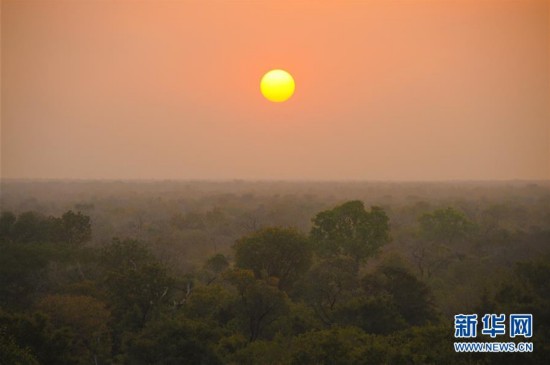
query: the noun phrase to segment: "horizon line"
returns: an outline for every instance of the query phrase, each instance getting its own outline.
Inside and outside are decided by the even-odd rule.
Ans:
[[[277,182],[300,183],[500,183],[513,182],[517,183],[526,182],[537,182],[550,183],[550,179],[546,178],[532,178],[534,179],[522,178],[490,179],[371,179],[349,178],[336,179],[282,178],[14,178],[10,177],[8,178],[0,177],[0,182],[204,182],[217,183],[221,182],[228,183],[242,182],[246,183],[255,182]]]

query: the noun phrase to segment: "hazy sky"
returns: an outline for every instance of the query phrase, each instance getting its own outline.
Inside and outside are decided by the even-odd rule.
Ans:
[[[488,179],[550,179],[550,1],[466,1],[268,1],[3,1],[1,11],[1,126],[2,178],[19,178],[348,179],[405,180]],[[271,68],[284,68],[296,79],[296,92],[288,102],[277,104],[264,100],[258,87],[261,76]]]

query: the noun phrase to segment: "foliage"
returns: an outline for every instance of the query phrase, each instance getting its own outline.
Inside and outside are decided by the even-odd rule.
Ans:
[[[437,209],[431,212],[424,213],[418,218],[419,226],[418,238],[414,244],[412,255],[421,277],[431,278],[433,274],[441,271],[453,261],[460,257],[459,250],[456,249],[453,244],[458,241],[463,240],[474,233],[475,229],[475,225],[467,217],[463,212],[452,207],[448,207],[444,209]]]
[[[183,319],[160,319],[148,324],[140,334],[128,341],[124,363],[134,365],[147,364],[170,365],[186,364],[209,365],[223,364],[211,345],[217,341],[217,337],[204,323]]]
[[[374,255],[380,247],[390,241],[389,230],[389,219],[382,208],[374,206],[369,213],[365,209],[362,201],[350,201],[332,209],[318,213],[313,220],[313,225],[310,235],[316,246],[319,253],[324,256],[332,256],[340,254],[349,256],[359,263]]]
[[[416,326],[425,325],[435,320],[436,318],[434,299],[428,286],[419,280],[404,268],[396,266],[381,266],[372,274],[365,276],[362,281],[362,284],[367,296],[379,297],[388,299],[390,307],[394,307],[401,318],[406,322],[407,326]]]
[[[110,306],[112,317],[113,353],[121,352],[123,339],[142,329],[147,322],[155,318],[169,302],[169,295],[174,284],[175,280],[168,274],[168,270],[153,256],[146,246],[136,240],[124,240],[114,239],[112,243],[101,249],[100,260],[102,271],[99,279],[105,289],[105,294]]]
[[[41,313],[34,313],[29,315],[23,314],[11,314],[0,311],[0,328],[8,335],[7,340],[8,348],[25,358],[30,358],[30,364],[36,359],[39,364],[52,364],[67,365],[78,364],[78,359],[73,352],[71,347],[71,343],[73,339],[73,333],[66,328],[55,328],[46,316]],[[24,351],[23,355],[19,352]]]
[[[550,292],[549,288],[550,278],[550,256],[544,259],[540,259],[534,262],[522,262],[515,265],[513,278],[500,287],[496,293],[493,303],[498,313],[529,313],[533,315],[534,329],[533,341],[535,350],[533,356],[528,358],[519,354],[507,358],[498,356],[498,362],[505,364],[520,363],[530,364],[543,363],[550,355]]]
[[[210,284],[216,280],[222,272],[226,270],[229,266],[229,262],[226,257],[222,254],[217,254],[212,256],[208,259],[204,265],[204,275],[206,276],[206,280],[207,284]]]
[[[73,211],[69,210],[69,211],[63,214],[61,218],[62,230],[62,237],[63,241],[68,243],[75,244],[81,244],[90,240],[91,238],[91,231],[90,218],[84,215],[79,212],[75,214]]]
[[[33,356],[28,348],[21,348],[16,342],[13,337],[8,334],[5,328],[0,328],[0,352],[1,356],[0,361],[1,364],[15,364],[36,365],[40,365],[34,356]]]
[[[25,308],[29,307],[37,293],[40,285],[43,281],[49,263],[53,258],[53,254],[50,247],[36,244],[23,245],[16,243],[0,241],[0,250],[2,253],[0,256],[0,306],[17,308],[15,307]]]
[[[423,214],[419,219],[421,236],[428,241],[451,243],[459,239],[466,237],[474,228],[472,223],[463,212],[452,207],[446,207],[448,208],[435,210],[432,212]]]
[[[107,291],[109,299],[113,307],[113,315],[130,327],[140,328],[153,316],[155,311],[163,302],[167,302],[167,296],[175,281],[169,275],[166,268],[159,262],[152,255],[143,245],[136,241],[128,240],[123,241],[114,240],[112,244],[104,248],[101,258],[104,269],[103,282]]]
[[[533,364],[546,363],[550,355],[549,287],[550,189],[546,183],[466,184],[321,183],[181,182],[24,183],[7,182],[3,185],[0,221],[0,363],[17,364],[274,364]],[[534,354],[455,354],[452,315],[459,313],[530,313],[534,314]],[[367,211],[361,201],[347,199],[362,198],[374,207]]]
[[[264,281],[256,279],[250,270],[234,269],[224,273],[225,280],[237,289],[238,297],[238,307],[237,318],[247,330],[250,342],[257,340],[264,333],[267,326],[272,323],[279,317],[288,312],[287,296],[274,285]]]
[[[235,294],[227,288],[217,284],[205,286],[199,286],[193,289],[182,308],[184,314],[188,318],[202,321],[204,323],[209,323],[213,326],[225,326],[234,316],[234,304],[237,300]]]
[[[39,310],[48,315],[53,325],[58,328],[67,327],[71,329],[74,335],[71,344],[71,351],[77,355],[85,363],[107,358],[110,353],[111,342],[108,325],[110,314],[106,307],[106,304],[92,297],[79,295],[49,295],[40,300],[37,306]]]
[[[0,218],[0,241],[23,243],[42,242],[56,242],[72,244],[81,244],[91,239],[91,230],[90,217],[84,215],[79,212],[75,214],[73,211],[69,210],[59,218],[51,216],[47,217],[32,211],[22,213],[16,219],[14,214],[10,212],[3,212]]]
[[[356,327],[337,327],[328,330],[309,332],[297,337],[292,346],[290,356],[290,364],[310,365],[317,364],[335,365],[370,364],[380,364],[387,363],[391,349],[385,345],[374,336],[368,335]]]
[[[311,263],[312,255],[311,247],[307,239],[304,235],[293,229],[275,228],[266,228],[244,237],[237,241],[233,248],[235,251],[235,262],[238,267],[252,270],[257,278],[261,278],[274,277],[278,279],[278,284],[280,289],[287,290],[293,285],[296,280],[308,270]]]
[[[358,288],[358,268],[356,263],[353,259],[346,257],[336,257],[334,258],[329,258],[320,262],[312,268],[302,283],[301,292],[305,301],[311,305],[319,319],[327,325],[332,324],[334,320],[333,315],[334,311],[339,303],[351,297],[353,293],[354,289]]]

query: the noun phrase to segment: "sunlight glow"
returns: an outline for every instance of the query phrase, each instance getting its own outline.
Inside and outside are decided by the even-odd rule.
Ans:
[[[295,83],[293,77],[287,71],[279,69],[275,69],[268,72],[262,77],[260,85],[261,91],[265,98],[273,102],[283,102],[289,99],[293,95],[295,88]]]

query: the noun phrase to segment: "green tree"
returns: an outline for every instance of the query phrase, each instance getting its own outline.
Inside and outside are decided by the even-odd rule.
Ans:
[[[333,314],[334,322],[341,326],[355,326],[360,328],[366,332],[372,334],[389,334],[406,328],[407,324],[400,314],[396,305],[392,298],[385,296],[367,296],[364,292],[360,292],[355,296],[347,300],[342,302],[336,309]]]
[[[183,312],[187,318],[201,321],[204,323],[209,323],[213,326],[225,326],[231,319],[235,317],[235,311],[234,304],[236,300],[235,294],[227,288],[218,284],[198,286],[192,290],[190,295],[184,303],[182,307]]]
[[[465,238],[473,232],[474,226],[464,213],[451,207],[446,207],[448,208],[435,210],[429,213],[425,213],[418,219],[419,225],[419,234],[412,246],[412,257],[419,271],[421,277],[426,277],[430,278],[435,273],[441,270],[458,257],[458,251],[451,245],[457,241]]]
[[[236,288],[238,296],[238,315],[242,323],[247,330],[250,342],[257,340],[263,333],[266,327],[280,317],[288,312],[287,296],[275,286],[263,280],[256,280],[251,270],[233,269],[224,273],[224,278],[232,285]]]
[[[497,354],[492,353],[482,354],[476,354],[458,353],[454,351],[453,344],[454,339],[448,328],[452,328],[452,323],[447,323],[439,326],[429,325],[418,327],[413,327],[396,333],[386,337],[385,341],[388,345],[396,350],[392,355],[387,363],[396,364],[427,365],[449,364],[466,365],[484,365],[492,362],[488,361]]]
[[[240,349],[230,356],[230,363],[233,363],[241,365],[254,365],[258,364],[267,365],[275,365],[286,364],[288,348],[288,340],[283,342],[277,339],[270,341],[265,341],[261,340],[249,343],[244,347]]]
[[[126,333],[138,332],[149,321],[154,318],[169,302],[171,290],[174,286],[174,280],[168,273],[168,269],[156,259],[143,243],[133,240],[122,240],[115,239],[111,244],[104,247],[100,256],[100,263],[103,268],[103,274],[100,281],[105,289],[111,308],[113,323],[113,350],[115,354],[121,351],[122,339]]]
[[[11,308],[20,310],[24,309],[31,305],[37,294],[40,287],[45,285],[47,281],[46,275],[49,262],[54,259],[58,252],[53,250],[51,245],[38,244],[34,243],[24,244],[6,241],[0,241],[0,305],[6,308]]]
[[[208,365],[223,364],[214,350],[212,345],[218,341],[218,335],[204,324],[200,322],[179,318],[164,318],[149,323],[138,336],[129,339],[124,363],[132,365],[172,365],[185,364]]]
[[[89,241],[91,238],[91,230],[90,217],[84,215],[79,212],[75,214],[73,211],[69,210],[69,211],[63,214],[61,218],[61,221],[63,229],[63,238],[65,242],[72,244],[80,244]]]
[[[6,211],[1,213],[0,220],[0,241],[10,241],[12,238],[12,233],[14,225],[17,219],[15,215],[11,212]]]
[[[365,210],[363,202],[359,201],[350,201],[332,209],[318,213],[314,219],[310,235],[317,248],[318,252],[323,256],[346,255],[353,258],[357,263],[361,263],[376,253],[380,247],[389,241],[389,219],[383,209],[375,206],[369,211]]]
[[[5,327],[0,327],[0,352],[1,356],[0,361],[1,364],[11,364],[34,365],[39,365],[39,363],[28,348],[23,348],[18,345],[15,340],[7,331]]]
[[[25,212],[20,214],[13,226],[11,233],[14,242],[26,243],[35,242],[43,242],[49,240],[49,228],[45,217],[35,212]]]
[[[236,265],[241,268],[252,270],[257,278],[272,277],[278,278],[278,285],[280,289],[286,290],[290,289],[296,280],[308,270],[311,264],[312,256],[312,250],[310,245],[306,236],[294,229],[284,228],[266,228],[244,237],[237,241],[234,246]]]
[[[534,325],[532,341],[536,350],[528,357],[518,353],[508,357],[502,356],[495,356],[494,364],[533,364],[544,363],[550,356],[550,257],[546,256],[535,261],[517,263],[510,278],[499,288],[495,296],[496,313],[528,313],[533,315],[533,321]]]
[[[16,219],[12,212],[4,212],[0,218],[0,240],[22,243],[43,243],[48,242],[78,244],[88,241],[91,237],[91,231],[90,218],[78,212],[77,214],[69,210],[60,218],[50,216],[47,217],[35,212],[25,212],[21,214]]]
[[[327,325],[331,325],[334,321],[334,314],[338,304],[347,300],[353,296],[353,291],[359,288],[359,283],[357,278],[358,266],[354,260],[348,257],[334,257],[322,261],[312,268],[302,282],[301,292],[306,302],[311,305],[319,319]]]
[[[459,239],[465,238],[473,229],[473,224],[463,212],[452,207],[446,207],[448,208],[435,210],[430,213],[425,213],[419,218],[420,228],[420,234],[422,239],[428,241],[445,243],[449,244],[454,242]]]
[[[95,363],[107,357],[110,353],[111,347],[111,341],[108,327],[108,323],[110,318],[110,312],[106,309],[106,304],[92,297],[80,295],[48,295],[40,300],[37,306],[41,311],[48,315],[53,325],[59,328],[66,327],[70,327],[74,336],[71,345],[72,351],[78,358],[82,364]]]
[[[335,327],[330,329],[319,331],[312,331],[301,335],[295,338],[290,349],[290,364],[303,365],[362,365],[386,364],[390,363],[391,356],[393,351],[391,347],[387,345],[383,338],[366,334],[356,327]]]
[[[417,326],[424,325],[436,319],[436,315],[434,299],[428,286],[419,280],[406,269],[398,266],[388,265],[383,265],[373,273],[365,276],[361,282],[367,296],[371,296],[389,299],[388,306],[396,308],[398,315],[410,326]]]
[[[217,254],[210,257],[206,262],[204,266],[204,272],[206,276],[206,281],[208,285],[215,281],[220,275],[224,271],[229,267],[229,263],[226,257],[222,254]]]
[[[159,309],[162,305],[168,303],[168,299],[167,295],[173,284],[173,280],[162,265],[157,263],[146,265],[135,269],[131,269],[124,271],[111,271],[107,275],[104,282],[109,294],[110,300],[114,305],[114,310],[113,314],[120,320],[119,324],[125,324],[129,330],[137,329],[143,326],[155,314],[155,310]]]
[[[39,364],[50,364],[69,365],[78,364],[78,359],[72,351],[71,344],[73,340],[73,334],[68,328],[55,328],[45,315],[37,312],[29,315],[21,314],[9,314],[0,310],[0,331],[5,331],[9,336],[6,345],[17,353],[20,352],[16,349],[23,349],[26,354],[19,354],[24,357],[30,357],[29,364],[33,364],[33,359],[36,359]],[[0,360],[4,360],[3,355]],[[12,346],[16,346],[15,350]]]

